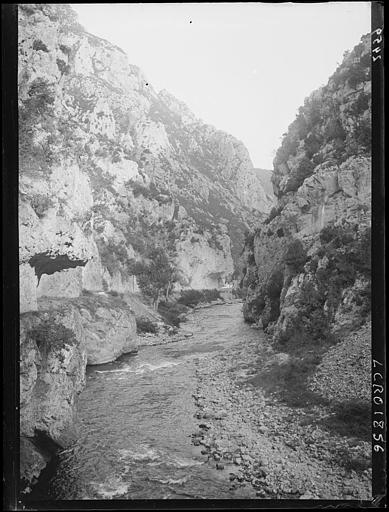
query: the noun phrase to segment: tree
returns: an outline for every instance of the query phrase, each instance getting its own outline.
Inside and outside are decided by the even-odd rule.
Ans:
[[[142,293],[152,299],[154,309],[157,310],[160,301],[163,295],[166,301],[167,301],[174,284],[178,278],[176,270],[171,264],[168,256],[162,247],[154,247],[147,254],[145,262],[136,264],[134,272],[137,277],[137,281]]]

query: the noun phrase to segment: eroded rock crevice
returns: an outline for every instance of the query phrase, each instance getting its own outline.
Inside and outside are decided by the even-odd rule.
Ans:
[[[36,275],[38,279],[38,284],[43,274],[51,275],[62,270],[73,268],[80,266],[84,267],[88,260],[74,259],[70,259],[68,255],[64,254],[55,255],[48,252],[44,253],[39,253],[32,256],[28,262],[30,266],[34,268]]]

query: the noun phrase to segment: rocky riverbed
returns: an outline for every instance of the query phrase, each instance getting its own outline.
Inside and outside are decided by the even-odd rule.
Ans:
[[[284,499],[369,499],[371,495],[371,455],[369,437],[360,422],[357,426],[346,424],[352,421],[344,407],[343,414],[329,404],[320,403],[320,397],[311,397],[303,407],[292,407],[287,404],[287,393],[279,389],[275,380],[280,373],[280,369],[291,364],[289,355],[282,353],[276,353],[266,341],[260,347],[252,341],[196,361],[197,391],[193,397],[197,409],[198,431],[193,433],[193,444],[203,447],[201,452],[216,469],[226,473],[230,481],[230,488],[246,487],[249,497]],[[261,374],[267,378],[266,386],[261,385]],[[274,380],[274,392],[270,391]]]
[[[181,329],[178,327],[171,326],[164,322],[161,317],[157,322],[155,317],[151,319],[155,327],[155,332],[138,332],[138,346],[154,346],[163,345],[180,342],[192,337],[194,333],[189,329]],[[208,303],[200,303],[191,307],[186,307],[187,311],[181,314],[180,322],[185,323],[191,315],[193,315],[196,311],[214,307],[214,306],[230,304],[241,304],[240,299],[234,299],[230,298],[226,299],[219,298]],[[149,318],[150,321],[150,309],[148,310]],[[141,315],[138,317],[142,319]]]

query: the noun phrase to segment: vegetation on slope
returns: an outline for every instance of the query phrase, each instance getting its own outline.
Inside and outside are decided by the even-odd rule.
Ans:
[[[281,145],[276,154],[272,179],[278,197],[292,191],[296,191],[306,178],[312,174],[316,166],[324,162],[332,161],[339,165],[351,156],[371,154],[371,134],[370,55],[369,36],[364,36],[359,44],[350,52],[346,52],[342,63],[330,78],[327,85],[311,94],[300,108],[296,118],[285,133]],[[288,173],[288,180],[279,188],[285,169]]]

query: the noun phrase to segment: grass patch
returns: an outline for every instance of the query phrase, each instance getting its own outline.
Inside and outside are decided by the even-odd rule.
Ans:
[[[281,397],[284,402],[293,407],[302,407],[316,403],[322,403],[322,399],[315,393],[309,390],[307,383],[309,376],[313,374],[321,359],[319,355],[312,355],[300,360],[293,360],[280,368],[281,371],[279,377],[281,381],[282,385]]]
[[[332,415],[324,419],[322,425],[330,431],[340,435],[348,437],[352,436],[368,442],[371,436],[371,406],[367,402],[351,400],[353,401],[343,402],[334,406]]]
[[[293,358],[289,361],[280,365],[276,363],[249,381],[254,385],[262,387],[267,392],[275,393],[278,399],[291,407],[301,408],[313,405],[324,405],[329,402],[312,391],[308,387],[308,379],[314,372],[321,359],[320,355],[309,355],[302,359]]]
[[[277,362],[276,357],[273,364],[271,355],[268,365],[249,381],[255,386],[260,387],[270,394],[275,394],[276,398],[280,401],[291,407],[300,408],[305,408],[317,405],[325,406],[329,406],[329,401],[317,393],[309,389],[308,383],[310,378],[315,372],[317,367],[321,362],[323,356],[331,345],[330,343],[320,344],[315,343],[311,340],[305,338],[298,341],[296,339],[296,344],[290,344],[283,347],[285,353],[289,354],[289,359],[281,363]]]

